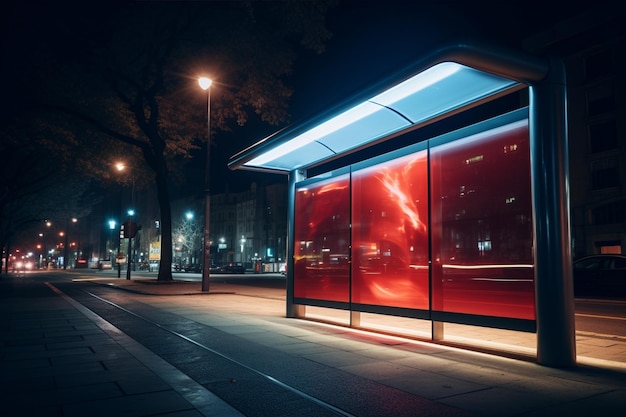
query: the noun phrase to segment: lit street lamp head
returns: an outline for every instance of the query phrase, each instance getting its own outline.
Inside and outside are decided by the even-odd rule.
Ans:
[[[200,77],[198,80],[198,82],[200,86],[203,90],[206,90],[211,87],[212,81],[212,80],[206,77]]]
[[[202,291],[208,292],[209,290],[210,249],[210,190],[210,150],[211,136],[210,101],[212,80],[206,77],[200,77],[198,80],[200,87],[207,92],[207,147],[205,181],[205,197],[204,242],[203,266],[202,273]]]

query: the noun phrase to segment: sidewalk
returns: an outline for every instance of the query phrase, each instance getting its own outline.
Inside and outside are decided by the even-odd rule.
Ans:
[[[500,345],[504,351],[511,350],[511,357],[527,357],[532,361],[536,356],[535,335],[531,333],[515,332],[486,328],[448,324],[455,336],[450,337],[450,344],[471,347],[481,350],[481,343],[485,351],[497,351]],[[626,338],[614,337],[598,338],[594,335],[577,332],[577,364],[582,365],[622,370],[626,371]],[[154,277],[136,277],[131,280],[121,279],[101,275],[97,277],[86,276],[82,278],[105,285],[113,286],[125,291],[149,295],[208,295],[201,290],[201,282],[176,279],[171,283],[158,283]],[[372,330],[380,329],[382,333],[390,333],[428,341],[430,329],[428,325],[423,323],[423,332],[406,330],[416,328],[415,320],[364,313],[362,319],[363,327]],[[276,309],[280,317],[285,317],[285,291],[280,289],[242,286],[220,282],[221,275],[211,276],[209,294],[221,293],[253,296],[281,300]],[[341,310],[307,307],[307,317],[333,323],[349,325],[349,315]],[[249,275],[254,278],[263,275]],[[393,327],[388,323],[393,321]]]
[[[199,282],[151,283],[150,279],[127,279],[85,277],[94,282],[123,290],[144,303],[195,321],[217,327],[251,343],[282,351],[285,358],[301,358],[329,369],[364,378],[375,384],[410,394],[425,407],[414,413],[421,416],[506,416],[619,415],[626,412],[626,368],[617,363],[600,361],[601,366],[580,365],[573,369],[554,369],[523,361],[395,337],[374,334],[316,322],[284,318],[285,302],[270,288],[253,297],[239,286],[213,282],[208,294],[201,291]],[[33,293],[3,276],[0,288],[0,386],[1,392],[0,415],[5,416],[143,416],[240,416],[235,404],[227,404],[183,373],[82,306],[42,285]]]

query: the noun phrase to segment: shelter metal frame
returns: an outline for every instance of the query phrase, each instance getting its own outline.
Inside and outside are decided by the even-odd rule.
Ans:
[[[294,220],[295,184],[306,179],[308,170],[375,146],[410,130],[416,130],[527,87],[529,92],[529,120],[533,225],[533,243],[535,266],[535,292],[537,347],[537,362],[556,367],[571,366],[576,363],[575,334],[569,199],[569,173],[565,71],[561,61],[551,57],[542,57],[489,45],[466,42],[460,42],[444,46],[425,56],[414,64],[367,88],[357,95],[300,124],[289,126],[231,157],[228,168],[288,174],[289,215],[287,295],[286,313],[288,317],[302,317],[303,306],[295,303],[293,291]],[[416,103],[432,102],[432,85],[439,85],[438,94],[447,99],[433,104],[427,111],[411,114],[407,109],[416,108]],[[437,74],[435,69],[445,69],[448,73]],[[453,78],[459,74],[468,78]],[[347,137],[358,139],[346,142]]]

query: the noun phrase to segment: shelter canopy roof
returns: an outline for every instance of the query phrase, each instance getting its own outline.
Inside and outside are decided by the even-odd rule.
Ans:
[[[504,54],[485,53],[474,48],[462,46],[454,48],[453,53],[436,54],[444,56],[430,63],[421,65],[419,70],[386,81],[364,92],[359,96],[300,125],[288,127],[260,141],[254,145],[230,158],[228,168],[288,173],[297,169],[305,169],[371,146],[398,132],[434,121],[523,87],[528,78],[532,80],[543,77],[542,63],[530,58],[526,60]],[[520,61],[524,64],[515,68]]]

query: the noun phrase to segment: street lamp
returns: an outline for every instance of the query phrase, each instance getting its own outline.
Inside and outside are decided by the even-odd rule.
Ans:
[[[204,249],[202,276],[202,291],[209,291],[209,287],[210,251],[210,170],[210,141],[211,137],[210,112],[210,88],[212,84],[212,80],[205,77],[200,77],[198,81],[201,88],[207,92],[207,120],[208,132],[205,179],[205,214],[204,237]]]
[[[219,253],[220,251],[221,250],[226,249],[225,240],[224,236],[219,239],[218,252]],[[223,263],[224,261],[224,256],[223,254],[219,254],[218,258],[219,258],[219,261]]]
[[[190,226],[194,216],[193,212],[189,211],[185,213],[185,218],[187,222],[184,228],[186,243],[186,256],[187,262],[190,266],[197,263],[197,256],[195,239],[196,237],[196,232],[195,227]]]
[[[134,256],[132,244],[132,240],[136,233],[141,227],[137,225],[133,218],[135,212],[133,208],[132,208],[127,211],[128,217],[127,223],[125,223],[124,238],[128,237],[128,251],[126,263],[127,268],[126,275],[127,280],[131,280],[131,270],[134,264]],[[116,162],[115,167],[119,172],[123,172],[129,167],[128,171],[131,181],[131,207],[135,207],[135,176],[134,167],[128,165],[123,162]],[[118,266],[118,278],[121,274],[121,267]],[[135,246],[134,250],[136,253],[137,249]],[[121,200],[121,193],[120,198]]]
[[[127,213],[129,217],[128,218],[128,226],[129,230],[124,232],[129,232],[127,255],[127,268],[126,279],[129,280],[131,279],[131,269],[133,265],[133,255],[132,240],[134,224],[133,223],[133,217],[135,213],[134,209],[129,209]]]
[[[117,258],[116,254],[117,250],[116,250],[119,245],[119,234],[116,235],[118,242],[117,246],[114,243],[114,237],[117,225],[117,221],[113,219],[109,219],[108,223],[110,234],[109,258],[110,259],[112,268],[114,266],[113,259],[114,254],[115,254],[115,258]]]
[[[126,169],[129,168],[133,168],[122,162],[116,162],[115,167],[120,173],[126,170],[130,176],[131,180],[131,206],[134,206],[135,202],[135,175],[132,169]]]
[[[244,266],[245,264],[245,259],[244,252],[246,241],[245,235],[244,237],[243,234],[240,241],[241,257],[241,261]]]
[[[52,223],[51,221],[47,220],[46,219],[45,225],[46,223],[47,231],[45,236],[45,238],[46,236],[48,241],[55,238],[51,237],[53,236],[53,232],[51,231]],[[50,270],[50,263],[52,260],[52,255],[54,251],[52,247],[46,251],[46,268]],[[53,245],[53,241],[48,243],[48,245],[52,246]],[[44,239],[44,248],[46,245],[46,239]]]
[[[63,269],[65,270],[67,269],[67,265],[69,262],[69,225],[70,227],[69,221],[71,220],[72,223],[77,223],[78,219],[74,217],[66,221],[66,230],[64,234],[64,254]]]

